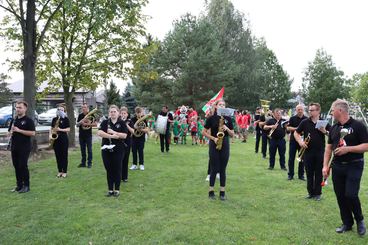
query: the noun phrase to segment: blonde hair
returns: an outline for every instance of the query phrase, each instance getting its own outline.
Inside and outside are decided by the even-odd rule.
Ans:
[[[137,114],[142,112],[143,110],[143,108],[141,107],[136,107],[135,110],[136,115]]]
[[[128,108],[124,106],[120,108],[120,112],[124,112],[123,111],[128,113]]]
[[[217,105],[221,102],[227,103],[224,101],[225,100],[221,98],[221,99],[215,101],[211,106],[211,110],[210,115],[212,115],[216,112],[217,108]]]
[[[112,109],[117,109],[115,110],[119,111],[119,107],[116,105],[110,105],[109,107],[109,111]]]

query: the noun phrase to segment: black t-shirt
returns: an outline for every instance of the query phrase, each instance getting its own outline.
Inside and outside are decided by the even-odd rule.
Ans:
[[[271,136],[272,139],[280,139],[284,138],[286,133],[285,131],[286,125],[286,121],[285,119],[281,119],[278,121],[274,118],[270,118],[265,124],[269,126],[274,125],[278,122],[278,126],[277,127],[273,132]],[[272,130],[271,128],[270,130]]]
[[[352,118],[350,118],[343,126],[339,123],[332,126],[328,139],[328,144],[332,144],[332,150],[335,150],[337,148],[340,138],[340,132],[342,128],[348,129],[349,134],[343,138],[347,146],[354,146],[359,145],[363,143],[368,143],[368,136],[367,129],[364,124]],[[348,162],[353,160],[362,159],[364,155],[363,153],[349,153],[341,156],[334,156],[333,160],[337,162]]]
[[[173,121],[171,120],[173,120],[173,115],[171,113],[167,112],[165,113],[161,111],[159,114],[159,115],[167,117],[165,116],[168,116],[167,127],[166,126],[166,131],[169,131],[170,129],[170,124],[169,120]],[[156,119],[157,121],[157,118]]]
[[[297,128],[304,119],[308,119],[307,118],[304,114],[302,117],[297,116],[299,115],[295,115],[291,117],[289,121],[289,125],[288,126],[292,127]],[[294,132],[292,132],[290,137],[290,141],[295,141],[294,134]]]
[[[309,152],[324,151],[325,145],[325,134],[322,133],[319,129],[315,128],[316,124],[310,118],[306,118],[301,122],[296,130],[297,133],[302,134],[302,132],[305,139],[309,133],[310,137],[310,140],[308,144],[308,149],[307,147],[306,152]],[[330,131],[331,127],[329,123],[326,126],[326,131]]]
[[[63,117],[65,118],[60,118],[59,124],[59,128],[62,129],[68,128],[70,127],[70,123],[68,117]],[[63,137],[67,137],[67,132],[63,132],[59,131],[57,133],[58,135]],[[51,126],[53,129],[54,125],[55,127],[56,121],[58,117],[54,117],[52,120]]]
[[[79,137],[91,137],[92,135],[92,127],[89,127],[91,128],[86,130],[84,129],[83,128],[82,123],[79,127]],[[80,122],[85,116],[86,115],[82,113],[78,115],[77,123],[78,122]]]
[[[12,150],[17,149],[21,149],[30,150],[31,148],[31,137],[17,132],[13,132],[12,137],[11,151]],[[12,124],[9,125],[14,126],[20,128],[18,129],[30,131],[35,131],[35,126],[33,120],[26,116],[21,117],[23,118],[16,118],[14,119]],[[12,127],[9,127],[8,131],[10,131]]]
[[[261,116],[260,114],[255,114],[254,119],[255,121],[260,120]],[[256,125],[256,129],[257,131],[261,130],[260,125],[259,127],[259,122],[257,122]]]
[[[130,118],[129,118],[125,120],[121,120],[126,124],[124,125],[129,125],[133,130],[134,128],[134,124]],[[127,130],[128,134],[127,132],[127,139],[126,137],[125,142],[130,143],[132,135],[130,131],[129,131],[127,127],[128,132]]]
[[[99,130],[101,130],[107,133],[109,127],[114,131],[121,133],[125,133],[128,134],[128,130],[125,123],[121,120],[117,120],[115,124],[109,119],[105,120],[100,124]],[[111,144],[114,144],[116,148],[122,148],[124,145],[124,140],[120,138],[118,139],[116,139],[102,138],[102,144],[100,145],[109,145],[111,139]]]
[[[218,130],[219,126],[220,119],[221,117],[216,114],[211,116],[206,120],[204,127],[204,128],[209,129],[211,129],[211,134],[213,137],[217,137]],[[224,124],[231,130],[233,130],[233,126],[231,118],[227,116],[224,116]],[[225,133],[225,137],[229,136],[228,135],[228,133],[226,130]]]
[[[131,120],[132,127],[134,130],[134,125],[137,121],[138,120],[136,116],[134,116]],[[139,139],[145,139],[145,133],[143,134],[139,137],[137,137],[133,135],[132,134],[132,138]],[[144,120],[145,125],[147,126],[148,124],[147,125],[147,120]]]

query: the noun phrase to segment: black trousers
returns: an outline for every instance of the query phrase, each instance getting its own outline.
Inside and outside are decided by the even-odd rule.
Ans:
[[[139,157],[139,163],[140,165],[144,165],[144,150],[145,138],[143,137],[139,137],[141,138],[132,138],[132,149],[133,161],[133,165],[137,165],[137,154]]]
[[[324,148],[323,150],[317,151],[306,151],[304,157],[304,162],[306,170],[307,180],[307,190],[309,194],[313,196],[322,194],[322,185],[321,187],[322,179],[322,172],[323,164],[324,152]]]
[[[24,186],[30,186],[30,181],[28,165],[28,160],[30,153],[31,149],[12,149],[11,151],[11,155],[14,168],[15,168],[15,172],[17,185],[18,188],[22,188]]]
[[[275,163],[276,151],[278,151],[279,155],[280,166],[281,168],[285,168],[285,158],[286,146],[286,142],[284,138],[280,139],[270,139],[270,145],[269,150],[270,156],[269,163],[269,167],[274,168]]]
[[[121,179],[122,169],[122,161],[125,153],[123,148],[118,149],[120,148],[115,147],[112,153],[108,150],[102,150],[101,152],[104,165],[106,170],[107,176],[108,191],[109,190],[114,190],[114,186],[116,190],[120,190]]]
[[[165,147],[166,148],[166,152],[170,151],[169,150],[170,140],[170,132],[168,131],[167,130],[165,135],[161,134],[160,135],[160,140],[161,152],[164,152]]]
[[[300,151],[300,147],[298,143],[294,140],[290,140],[289,145],[289,150],[288,169],[288,176],[292,177],[293,179],[294,175],[294,166],[296,153]],[[302,161],[301,160],[298,164],[298,176],[299,178],[303,178],[304,176],[304,162]]]
[[[130,152],[131,146],[131,142],[126,142],[127,146],[125,148],[124,154],[122,162],[122,180],[127,180],[128,178],[128,168]]]
[[[92,135],[88,136],[80,136],[79,139],[81,152],[82,158],[81,163],[82,165],[86,165],[86,159],[88,162],[88,166],[91,166],[92,164],[92,156],[93,158],[92,149]],[[88,158],[87,160],[86,158],[86,149],[87,147]]]
[[[263,131],[262,132],[262,136],[261,134],[262,142],[262,153],[263,157],[266,157],[267,153],[267,145],[269,142],[269,138],[267,137],[267,133]]]
[[[216,144],[211,140],[209,144],[209,148],[210,168],[210,182],[209,184],[211,188],[215,185],[216,175],[218,172],[220,175],[220,185],[221,187],[225,187],[226,183],[226,168],[228,163],[230,151],[229,139],[228,137],[224,137],[223,139],[223,143],[221,151],[216,149]]]
[[[353,215],[357,223],[364,219],[362,212],[361,205],[358,195],[360,187],[360,182],[364,167],[364,160],[352,163],[344,164],[334,162],[332,166],[332,177],[334,189],[340,211],[341,219],[344,225],[351,226],[354,224]]]
[[[259,149],[259,144],[261,139],[262,133],[261,134],[261,129],[256,129],[256,137],[255,148],[255,152],[258,153]]]
[[[59,135],[57,139],[55,141],[53,146],[56,158],[58,171],[63,173],[67,173],[68,163],[68,137],[65,135]]]

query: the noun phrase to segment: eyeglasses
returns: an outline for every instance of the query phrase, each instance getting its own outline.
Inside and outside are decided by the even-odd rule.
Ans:
[[[316,110],[309,110],[309,112],[318,111]]]

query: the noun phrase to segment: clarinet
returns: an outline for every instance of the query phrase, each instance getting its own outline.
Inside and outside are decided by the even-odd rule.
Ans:
[[[15,120],[18,118],[16,117],[13,119],[12,120],[9,127],[10,129],[11,134],[9,139],[8,142],[7,149],[8,151],[11,150],[12,142],[13,133],[11,128],[12,128],[13,125]]]

